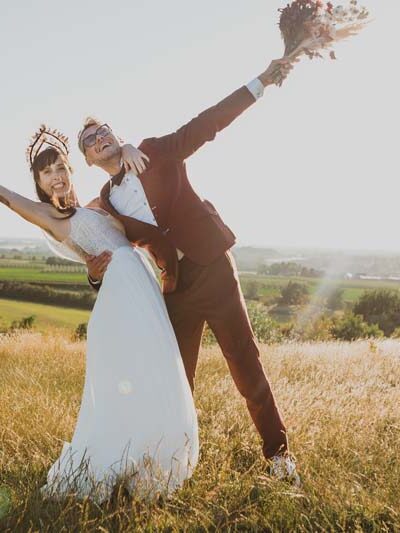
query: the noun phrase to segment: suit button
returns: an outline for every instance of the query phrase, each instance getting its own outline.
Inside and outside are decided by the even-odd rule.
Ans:
[[[166,235],[170,230],[170,228],[168,228],[162,231],[163,235]]]

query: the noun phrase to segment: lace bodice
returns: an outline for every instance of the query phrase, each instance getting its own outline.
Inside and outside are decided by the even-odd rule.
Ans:
[[[85,260],[88,255],[98,255],[106,250],[114,251],[122,246],[129,246],[130,244],[126,237],[123,225],[117,220],[105,211],[100,211],[90,208],[77,208],[76,213],[70,218],[71,228],[69,237],[63,241],[59,242],[52,238],[46,233],[46,237],[52,250],[59,256],[75,261],[85,263]]]

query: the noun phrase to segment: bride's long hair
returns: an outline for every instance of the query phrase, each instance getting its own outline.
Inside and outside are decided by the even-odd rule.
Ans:
[[[54,148],[51,147],[44,150],[37,155],[34,160],[31,167],[37,195],[40,201],[46,203],[53,205],[59,212],[65,215],[65,218],[69,218],[74,215],[76,211],[77,199],[73,184],[71,187],[71,193],[66,197],[62,199],[58,199],[56,196],[50,197],[40,186],[40,172],[47,166],[55,163],[58,157],[63,158],[71,174],[73,170],[66,155]]]

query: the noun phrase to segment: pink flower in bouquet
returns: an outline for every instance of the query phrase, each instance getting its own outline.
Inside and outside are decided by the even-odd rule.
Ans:
[[[369,13],[366,8],[358,6],[357,0],[351,0],[347,9],[340,5],[335,7],[331,2],[324,3],[320,0],[297,0],[279,10],[281,13],[279,25],[285,45],[285,56],[296,57],[302,54],[308,55],[311,59],[315,57],[323,57],[320,52],[330,48],[330,58],[337,59],[332,48],[334,43],[356,34],[363,29],[368,22]]]

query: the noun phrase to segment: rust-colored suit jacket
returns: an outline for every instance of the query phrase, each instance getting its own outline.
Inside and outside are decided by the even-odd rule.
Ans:
[[[176,249],[180,249],[190,260],[201,265],[207,265],[215,260],[235,243],[235,236],[222,220],[214,207],[209,201],[201,199],[192,188],[189,182],[184,161],[206,142],[214,139],[217,133],[226,127],[256,100],[245,85],[214,106],[204,111],[175,132],[158,138],[154,137],[143,140],[139,147],[151,159],[148,168],[139,176],[158,227],[118,213],[109,200],[110,182],[106,183],[100,192],[100,205],[123,223],[128,238],[133,244],[147,249],[161,270],[162,288],[164,293],[172,292],[176,289],[178,274],[178,261]],[[113,178],[113,183],[120,184],[123,174]]]

